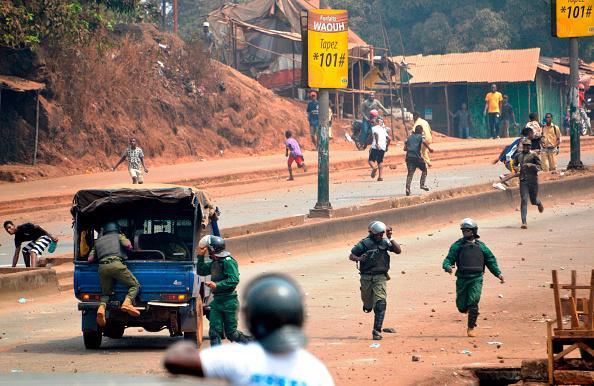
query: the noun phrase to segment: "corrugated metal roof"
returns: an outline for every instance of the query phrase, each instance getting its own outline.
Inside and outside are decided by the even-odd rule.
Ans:
[[[6,88],[10,89],[14,91],[24,92],[25,91],[40,90],[45,88],[44,84],[32,81],[18,77],[5,75],[0,75],[0,88]]]
[[[540,47],[520,50],[498,50],[486,52],[457,53],[441,55],[421,55],[407,56],[408,72],[412,75],[411,84],[445,83],[481,83],[534,81],[539,62]],[[403,59],[401,55],[391,58],[399,64]]]

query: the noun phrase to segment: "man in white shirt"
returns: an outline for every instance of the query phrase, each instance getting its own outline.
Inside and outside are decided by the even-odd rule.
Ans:
[[[201,377],[225,379],[233,385],[281,385],[334,386],[333,380],[324,364],[311,354],[303,349],[306,339],[302,331],[304,319],[303,297],[295,282],[286,276],[272,273],[261,275],[248,284],[243,301],[245,322],[256,341],[245,345],[231,343],[200,351],[189,342],[178,342],[167,351],[164,362],[165,367],[172,373],[193,375]]]
[[[369,155],[368,162],[371,168],[371,179],[375,178],[376,174],[378,175],[377,181],[383,181],[383,161],[384,155],[390,142],[390,139],[386,129],[381,120],[378,120],[376,125],[372,126],[372,135],[373,139]]]

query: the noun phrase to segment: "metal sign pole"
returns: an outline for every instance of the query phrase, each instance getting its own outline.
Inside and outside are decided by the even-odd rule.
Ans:
[[[579,124],[580,112],[578,108],[579,103],[578,100],[579,96],[578,92],[579,74],[579,62],[578,64],[579,51],[578,38],[569,38],[570,70],[570,112],[571,116],[570,131],[570,161],[566,169],[583,169],[583,164],[580,155],[580,129]]]
[[[329,199],[329,142],[328,138],[329,112],[329,89],[320,89],[319,96],[319,118],[320,124],[319,126],[317,152],[318,150],[318,179],[317,202],[315,205],[313,210],[322,215],[332,209]]]

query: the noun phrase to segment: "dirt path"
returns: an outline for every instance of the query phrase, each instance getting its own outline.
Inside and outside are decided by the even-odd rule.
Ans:
[[[489,274],[485,276],[478,338],[466,338],[464,315],[457,313],[454,303],[454,278],[440,270],[441,262],[450,244],[460,236],[457,226],[459,214],[447,224],[429,223],[425,229],[401,229],[395,223],[396,237],[403,245],[403,254],[393,260],[388,296],[388,314],[385,325],[397,328],[397,334],[385,336],[377,348],[370,347],[372,315],[362,314],[358,291],[358,276],[354,267],[345,257],[355,240],[328,240],[328,244],[292,252],[290,256],[276,257],[267,262],[252,263],[239,259],[243,285],[252,277],[264,271],[281,271],[290,273],[303,286],[307,301],[309,348],[328,365],[338,385],[360,385],[375,382],[392,385],[411,385],[430,378],[429,384],[454,384],[461,379],[458,368],[468,365],[518,365],[523,358],[545,357],[545,319],[553,316],[552,294],[548,286],[551,269],[559,269],[562,278],[567,278],[571,269],[578,269],[578,280],[583,281],[592,266],[591,250],[594,246],[591,231],[594,221],[593,196],[571,202],[552,202],[551,198],[543,197],[547,209],[541,216],[530,207],[527,231],[518,230],[519,214],[512,209],[486,218],[478,218],[482,238],[496,254],[507,281],[503,286]],[[9,372],[14,368],[29,372],[93,372],[100,361],[103,371],[132,374],[163,374],[160,363],[164,348],[175,341],[165,333],[151,334],[129,328],[123,340],[106,340],[104,349],[96,352],[83,350],[79,316],[71,291],[59,295],[32,299],[23,306],[14,301],[0,305],[0,372]],[[420,356],[420,362],[411,362],[412,355]],[[487,342],[501,341],[500,347]],[[467,349],[471,354],[460,354]]]

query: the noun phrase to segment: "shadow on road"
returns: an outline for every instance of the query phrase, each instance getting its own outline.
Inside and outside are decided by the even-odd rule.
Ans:
[[[174,343],[183,339],[181,337],[157,336],[147,334],[146,336],[125,336],[120,339],[112,339],[104,337],[101,348],[97,350],[89,350],[85,349],[82,336],[75,337],[64,339],[49,340],[41,343],[32,343],[22,344],[13,348],[8,352],[15,353],[21,352],[42,354],[47,353],[68,355],[77,354],[95,354],[102,351],[110,353],[125,352],[162,351]]]

